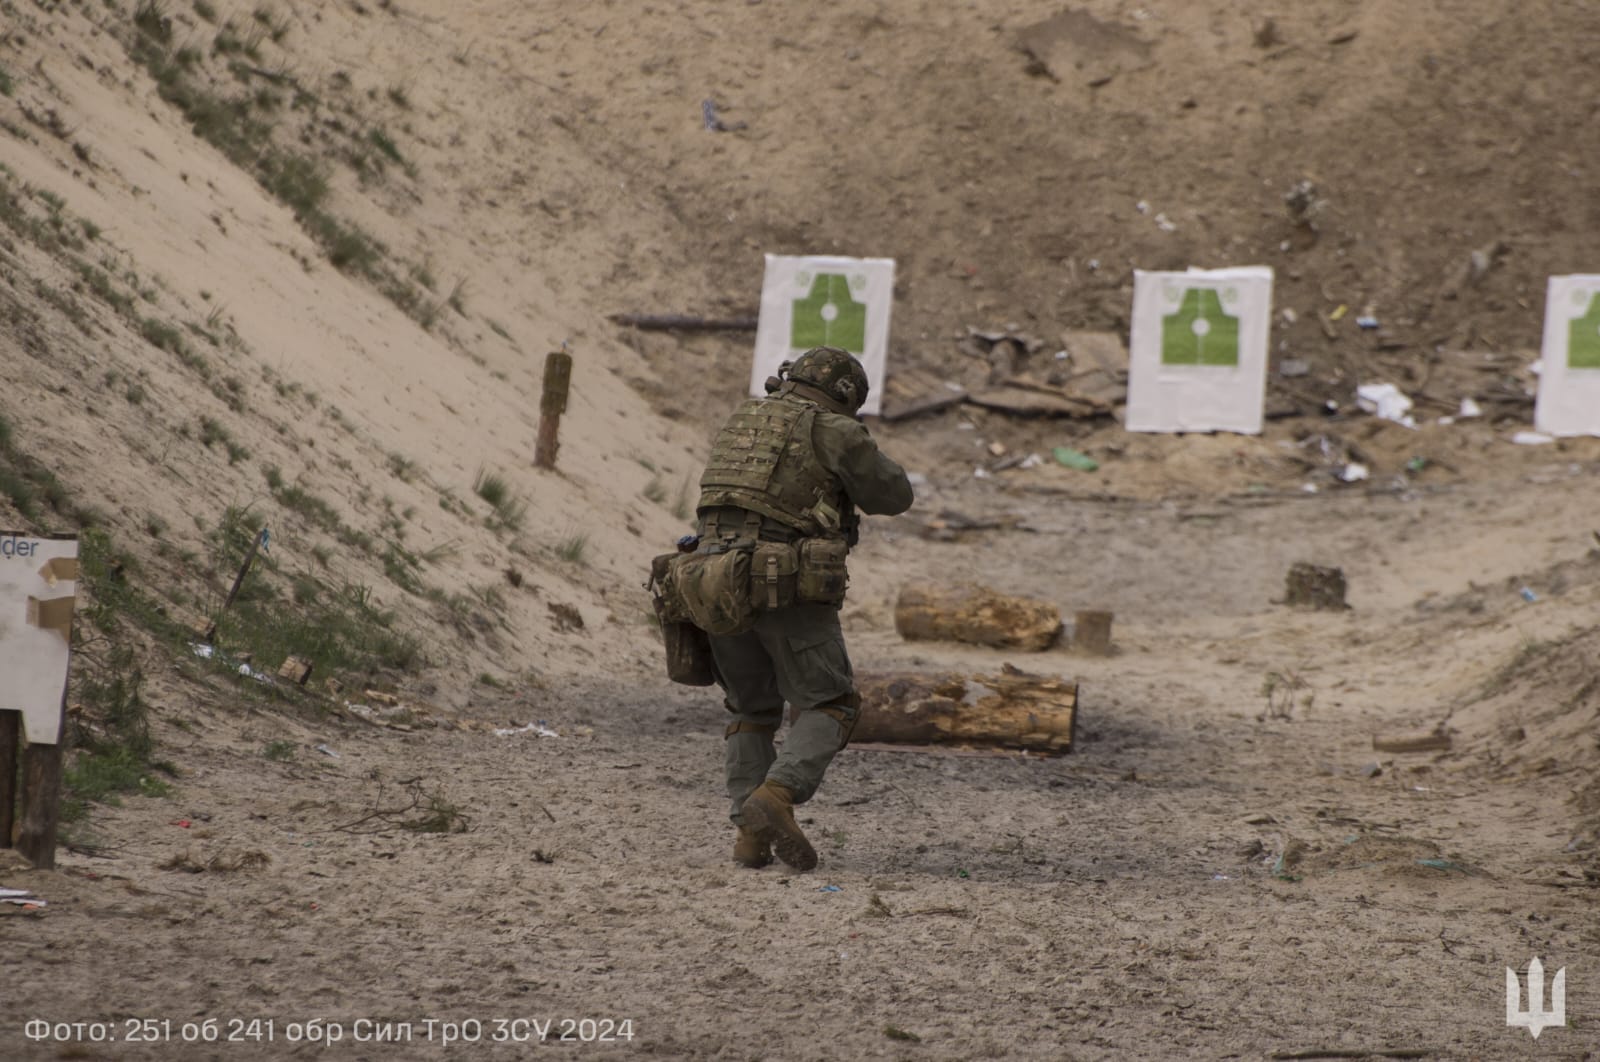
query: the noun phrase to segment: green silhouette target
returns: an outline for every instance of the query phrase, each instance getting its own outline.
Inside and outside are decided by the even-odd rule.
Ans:
[[[1225,312],[1218,291],[1207,288],[1188,288],[1184,292],[1177,312],[1163,317],[1161,360],[1163,364],[1183,365],[1238,366],[1240,357],[1239,318]]]
[[[1573,319],[1570,323],[1568,354],[1568,367],[1575,369],[1600,369],[1600,293],[1588,298],[1588,307],[1584,316]],[[1581,303],[1587,296],[1580,292],[1576,297]]]
[[[851,293],[849,280],[844,274],[820,273],[815,276],[805,297],[792,301],[791,348],[808,349],[820,346],[833,346],[858,354],[865,352],[867,311],[866,305],[855,300]]]

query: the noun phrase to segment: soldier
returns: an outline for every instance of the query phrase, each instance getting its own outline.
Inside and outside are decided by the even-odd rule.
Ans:
[[[733,719],[726,731],[726,778],[737,835],[733,858],[755,869],[770,864],[773,849],[784,863],[802,872],[816,866],[817,855],[795,821],[793,807],[814,795],[833,756],[845,745],[861,707],[837,614],[844,594],[844,555],[857,539],[857,511],[891,516],[908,510],[914,498],[905,470],[883,454],[855,415],[867,397],[869,385],[863,366],[844,349],[820,347],[806,352],[767,381],[768,397],[744,401],[716,437],[703,477],[697,510],[702,550],[752,549],[763,542],[796,543],[803,587],[808,557],[837,557],[836,600],[795,604],[759,612],[753,627],[743,633],[709,638],[717,675]],[[786,700],[798,711],[780,756],[773,744]]]

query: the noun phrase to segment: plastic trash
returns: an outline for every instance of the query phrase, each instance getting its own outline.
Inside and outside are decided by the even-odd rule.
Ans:
[[[495,736],[502,737],[513,736],[526,733],[533,733],[540,737],[560,737],[559,733],[545,726],[543,720],[535,722],[531,722],[522,727],[512,728],[499,728],[493,731]]]
[[[835,893],[843,891],[842,890],[841,886],[830,884],[818,888],[817,891],[825,893]]]
[[[1414,456],[1407,461],[1405,466],[1408,471],[1414,474],[1422,471],[1427,465],[1427,458],[1420,456]]]
[[[1554,437],[1545,433],[1529,431],[1522,431],[1514,434],[1511,440],[1514,444],[1525,445],[1541,445],[1555,442]]]
[[[1359,385],[1357,389],[1358,405],[1364,411],[1411,428],[1417,427],[1415,421],[1409,412],[1413,405],[1412,400],[1391,383]]]
[[[324,743],[315,746],[315,750],[324,754],[332,758],[340,758],[340,754],[328,745]]]
[[[1479,417],[1483,414],[1481,408],[1471,397],[1466,397],[1461,400],[1460,407],[1457,416],[1463,419]]]
[[[1370,470],[1363,464],[1356,462],[1351,462],[1339,470],[1336,474],[1341,481],[1348,483],[1363,481],[1369,478]]]
[[[1524,586],[1519,589],[1520,596],[1525,602],[1532,603],[1537,602],[1538,598],[1537,594],[1529,587]]]
[[[1379,326],[1379,322],[1376,317],[1368,315],[1364,315],[1356,317],[1356,323],[1358,327],[1364,330],[1376,330]]]
[[[1091,472],[1098,470],[1099,466],[1095,460],[1082,452],[1072,448],[1063,446],[1056,446],[1051,452],[1058,463],[1066,467]]]

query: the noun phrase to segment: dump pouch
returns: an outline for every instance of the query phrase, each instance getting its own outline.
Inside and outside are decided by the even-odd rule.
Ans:
[[[751,596],[754,607],[759,611],[774,611],[795,604],[798,557],[795,545],[784,542],[759,542],[751,555]]]
[[[733,549],[718,553],[696,553],[677,556],[672,560],[670,577],[689,620],[707,634],[721,636],[740,634],[751,628],[755,618],[755,609],[751,597],[751,551],[744,549]]]
[[[844,601],[848,583],[847,560],[849,547],[843,539],[809,538],[799,541],[799,572],[797,582],[797,599],[803,603],[838,605]]]

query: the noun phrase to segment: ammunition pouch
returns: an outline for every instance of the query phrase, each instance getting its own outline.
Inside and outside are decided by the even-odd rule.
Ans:
[[[754,624],[756,609],[751,593],[752,550],[735,547],[721,552],[685,554],[674,557],[670,563],[670,579],[680,606],[694,625],[709,635],[726,636],[744,633]]]
[[[759,542],[751,555],[751,597],[756,608],[761,611],[774,611],[795,604],[799,557],[795,545],[784,542]]]
[[[845,539],[831,538],[807,538],[797,543],[799,556],[796,595],[799,602],[832,605],[839,605],[844,601],[848,584],[847,560],[849,548]]]
[[[693,623],[678,591],[673,564],[683,554],[673,553],[653,557],[649,587],[653,596],[653,606],[660,625],[669,680],[681,684],[693,686],[709,686],[716,682],[716,674],[707,634]]]

